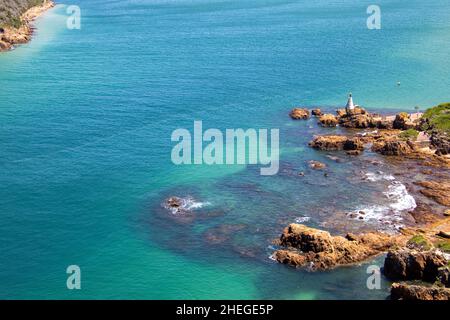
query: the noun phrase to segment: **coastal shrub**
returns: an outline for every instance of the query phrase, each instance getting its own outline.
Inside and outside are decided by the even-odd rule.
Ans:
[[[437,245],[438,248],[445,252],[450,253],[450,241],[441,241],[443,242],[439,242]],[[449,262],[450,264],[450,261]]]
[[[34,6],[44,3],[44,0],[0,0],[0,27],[11,26],[17,28],[21,26],[22,24],[20,17],[25,11]]]
[[[419,134],[419,133],[417,130],[413,129],[409,129],[404,131],[399,134],[399,137],[404,140],[411,140],[415,141],[417,138]]]
[[[417,234],[418,235],[414,235],[408,242],[407,245],[410,247],[419,248],[425,250],[429,250],[433,247],[432,246],[424,236]]]
[[[438,130],[446,132],[450,134],[450,103],[444,103],[429,109],[425,112],[422,118],[423,119],[422,124],[422,130],[428,131],[433,130]]]

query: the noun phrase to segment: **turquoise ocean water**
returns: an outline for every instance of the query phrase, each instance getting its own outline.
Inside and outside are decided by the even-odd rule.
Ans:
[[[373,1],[349,0],[290,1],[274,0],[217,1],[209,0],[78,0],[59,5],[36,21],[37,31],[32,42],[0,56],[0,298],[50,298],[75,299],[87,298],[208,299],[385,299],[389,284],[383,278],[381,290],[367,290],[366,264],[324,273],[310,273],[281,266],[270,260],[271,240],[277,237],[284,226],[300,217],[309,217],[309,225],[339,229],[331,222],[336,214],[367,205],[389,205],[382,195],[388,182],[351,180],[353,159],[347,158],[339,166],[325,156],[305,146],[317,129],[313,120],[293,123],[286,115],[293,105],[336,107],[343,105],[350,90],[358,103],[375,110],[412,110],[417,105],[424,108],[450,99],[450,6],[447,0],[378,1],[382,11],[382,30],[367,30],[366,9]],[[194,120],[202,120],[204,128],[280,128],[282,152],[280,174],[261,178],[258,166],[174,166],[170,160],[172,130],[179,128],[192,128]],[[176,220],[160,206],[169,195],[190,196],[206,205],[191,220]],[[82,290],[73,291],[66,289],[66,268],[74,263],[82,269]],[[82,30],[66,29],[66,5],[80,5]],[[308,169],[306,160],[322,160],[330,166],[330,178]],[[298,171],[306,171],[304,179],[298,178]]]

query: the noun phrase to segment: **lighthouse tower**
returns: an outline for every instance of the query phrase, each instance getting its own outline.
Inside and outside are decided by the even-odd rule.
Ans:
[[[353,102],[352,94],[350,92],[348,100],[346,107],[346,111],[348,112],[349,111],[353,111],[355,108],[355,106]]]

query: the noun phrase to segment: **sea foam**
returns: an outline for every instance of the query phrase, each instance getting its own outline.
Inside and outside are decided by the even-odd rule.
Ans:
[[[370,172],[365,174],[366,180],[373,182],[388,181],[390,182],[386,190],[383,194],[388,203],[384,205],[375,204],[377,205],[362,206],[353,211],[348,213],[348,216],[355,219],[372,223],[376,223],[380,225],[382,229],[397,229],[403,226],[403,213],[410,211],[416,208],[417,205],[415,199],[408,192],[406,186],[397,180],[393,176],[380,171],[376,173]]]

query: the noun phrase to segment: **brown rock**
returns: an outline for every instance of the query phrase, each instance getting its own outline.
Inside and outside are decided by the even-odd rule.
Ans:
[[[385,258],[383,273],[389,278],[395,280],[421,280],[433,282],[437,278],[439,269],[447,264],[447,261],[443,255],[439,252],[434,250],[422,252],[414,250],[405,249],[397,251],[390,251]]]
[[[415,128],[415,124],[411,121],[410,116],[410,115],[404,112],[397,114],[393,123],[393,128],[395,129],[406,130],[410,129]]]
[[[348,150],[347,152],[346,150],[346,154],[350,155],[351,156],[357,156],[361,155],[362,151],[360,150]]]
[[[290,117],[295,120],[301,120],[299,119],[305,120],[310,118],[310,113],[308,109],[300,108],[294,108],[290,113]]]
[[[311,112],[312,115],[315,116],[321,116],[322,114],[322,113],[321,109],[317,108],[315,110],[314,108]]]
[[[326,168],[326,164],[323,163],[318,161],[312,160],[310,160],[309,163],[310,168],[317,170],[321,170],[325,168]]]
[[[382,140],[374,142],[372,147],[372,151],[388,156],[399,156],[408,155],[414,152],[414,150],[409,143],[405,141],[395,140],[388,140],[380,139]]]
[[[440,287],[436,286],[431,286],[415,285],[404,283],[394,283],[391,288],[391,300],[450,300],[450,289]]]
[[[441,132],[433,132],[430,138],[431,143],[436,150],[436,154],[441,155],[445,155],[450,154],[450,137],[448,134]]]
[[[357,138],[351,138],[347,140],[346,140],[343,146],[343,150],[349,151],[352,150],[362,150],[364,149],[364,145],[361,139]]]
[[[338,117],[343,117],[347,115],[347,113],[345,109],[340,109],[336,110],[336,113]]]
[[[438,272],[438,279],[444,286],[449,287],[450,287],[450,268],[449,266],[445,266],[447,267],[440,268]]]
[[[300,224],[290,224],[284,231],[280,238],[280,244],[284,246],[297,248],[304,252],[308,252],[311,251],[316,253],[323,252],[333,252],[334,250],[331,236],[328,232],[311,228]]]
[[[328,136],[316,136],[308,145],[316,149],[323,150],[332,151],[343,150],[345,142],[349,139],[346,136],[332,135]]]
[[[335,127],[338,125],[338,121],[337,117],[331,114],[325,114],[319,117],[319,124],[320,124],[325,127]]]
[[[450,207],[450,182],[446,180],[440,181],[423,181],[415,182],[415,184],[424,188],[420,192],[424,195],[434,200],[438,203],[445,206]]]
[[[437,235],[438,236],[443,238],[450,239],[450,233],[448,232],[442,231],[442,230],[438,232]]]
[[[347,234],[346,238],[339,236],[331,236],[328,232],[297,224],[290,224],[284,231],[280,239],[279,244],[288,248],[274,252],[274,257],[278,262],[298,267],[307,266],[312,270],[320,270],[331,269],[341,265],[348,265],[363,261],[380,253],[388,249],[397,243],[396,239],[387,235],[375,233],[371,233],[360,235]]]

